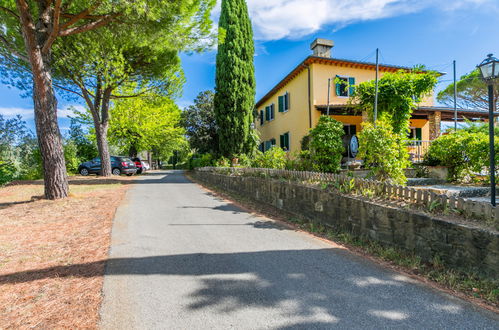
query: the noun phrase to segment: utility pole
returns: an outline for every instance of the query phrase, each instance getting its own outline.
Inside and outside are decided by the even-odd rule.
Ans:
[[[454,125],[455,131],[457,131],[457,88],[456,69],[456,60],[454,60],[453,63],[453,70],[454,88]]]
[[[327,116],[329,116],[330,102],[330,92],[331,78],[328,78],[328,84],[327,101]]]
[[[377,116],[378,98],[378,90],[379,70],[379,50],[377,47],[376,52],[376,68],[375,87],[375,93],[374,112],[374,126],[376,127]]]

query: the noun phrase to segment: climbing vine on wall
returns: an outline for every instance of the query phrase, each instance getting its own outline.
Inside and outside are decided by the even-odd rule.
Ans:
[[[418,67],[408,72],[401,70],[395,73],[388,73],[383,75],[378,84],[378,118],[382,118],[388,121],[391,125],[395,134],[405,135],[410,126],[410,120],[413,110],[425,97],[430,95],[434,88],[437,82],[438,73],[433,71],[424,71],[422,67]],[[352,103],[357,105],[362,110],[366,110],[372,123],[373,117],[375,93],[375,80],[360,83],[356,88]]]

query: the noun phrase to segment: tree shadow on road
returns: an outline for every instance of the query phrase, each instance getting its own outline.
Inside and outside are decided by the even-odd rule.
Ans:
[[[167,282],[170,276],[181,276],[195,282],[183,297],[182,303],[193,312],[208,310],[223,314],[240,313],[250,308],[267,310],[275,308],[286,311],[277,327],[283,329],[324,329],[333,327],[348,328],[462,328],[479,321],[476,314],[470,313],[459,300],[446,298],[402,275],[381,269],[343,249],[328,248],[324,249],[287,250],[229,253],[199,253],[130,258],[114,258],[93,263],[78,264],[0,275],[0,285],[29,282],[52,277],[88,277],[96,275],[95,269],[106,263],[106,276],[137,276],[162,275]],[[150,288],[161,297],[161,290],[171,290],[176,285],[173,281],[170,287]],[[491,319],[480,319],[492,327],[498,323]]]

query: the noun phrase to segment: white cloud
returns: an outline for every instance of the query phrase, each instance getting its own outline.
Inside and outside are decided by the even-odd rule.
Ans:
[[[254,29],[255,39],[260,40],[296,39],[316,32],[327,26],[337,29],[356,22],[393,17],[418,12],[427,8],[435,8],[445,11],[457,10],[469,6],[478,6],[487,5],[489,9],[498,9],[497,0],[436,0],[356,0],[352,1],[344,0],[247,0],[248,6]],[[212,15],[216,23],[220,12],[220,2]]]
[[[0,114],[7,118],[11,118],[19,115],[25,120],[30,120],[34,118],[34,111],[32,108],[10,107],[0,107]],[[61,108],[59,108],[57,112],[58,118],[67,118],[74,115],[73,108],[74,108],[80,111],[84,110],[84,107],[80,105],[74,105]]]

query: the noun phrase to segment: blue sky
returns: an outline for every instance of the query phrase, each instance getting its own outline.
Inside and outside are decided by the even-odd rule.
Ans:
[[[421,63],[432,69],[447,72],[437,89],[445,87],[452,78],[452,61],[456,59],[458,76],[468,73],[489,53],[499,54],[499,0],[358,0],[354,1],[338,0],[247,0],[254,29],[256,50],[255,61],[257,84],[257,99],[262,96],[310,53],[309,44],[317,37],[334,40],[333,57],[356,60],[375,61],[375,48],[380,49],[382,63],[411,66]],[[211,51],[200,54],[181,55],[187,82],[178,103],[181,107],[189,105],[199,92],[214,87],[216,51]],[[0,113],[9,116],[19,113],[33,126],[32,101],[28,98],[21,98],[19,91],[0,85]],[[62,131],[70,125],[67,116],[72,112],[63,110],[70,105],[75,105],[60,98],[60,122]],[[218,6],[212,15],[216,23],[219,11]]]

